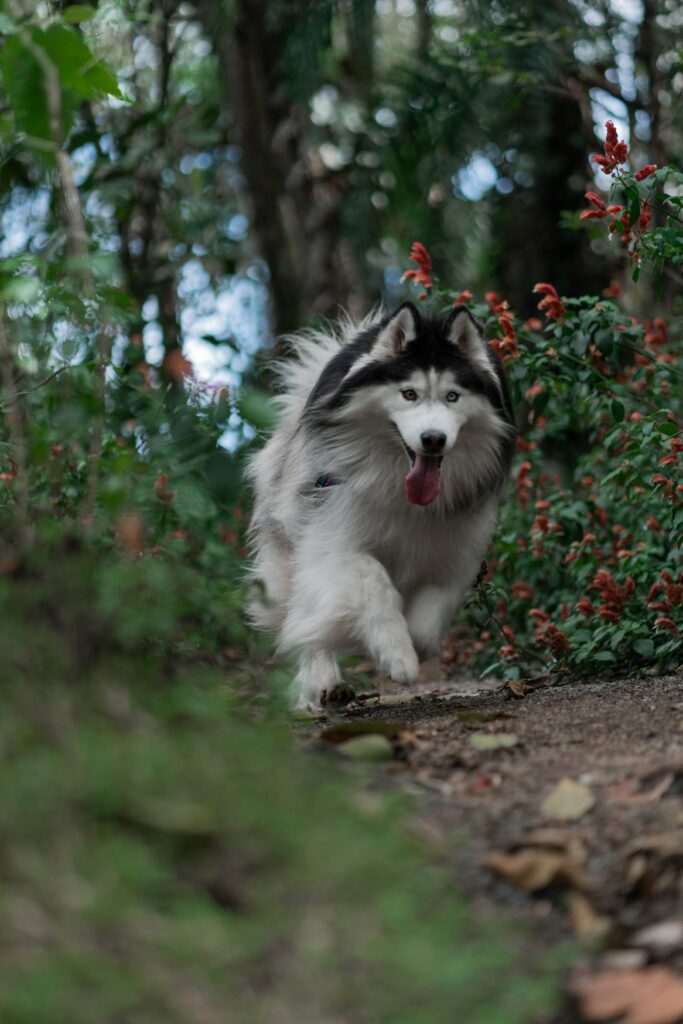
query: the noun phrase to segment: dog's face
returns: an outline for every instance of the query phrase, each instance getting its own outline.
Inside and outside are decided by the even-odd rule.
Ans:
[[[324,404],[328,410],[336,409],[339,419],[370,424],[380,419],[387,427],[387,438],[405,454],[407,468],[406,493],[411,504],[429,505],[440,492],[442,464],[456,448],[465,429],[505,433],[510,431],[510,411],[500,372],[490,356],[479,324],[464,307],[458,307],[444,319],[424,318],[415,306],[406,302],[368,335],[350,346],[356,348],[346,366],[340,363],[333,393]]]

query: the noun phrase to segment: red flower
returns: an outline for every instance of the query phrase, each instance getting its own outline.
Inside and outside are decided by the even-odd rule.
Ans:
[[[462,290],[454,300],[453,305],[456,306],[469,303],[473,297],[472,293],[468,290]]]
[[[594,606],[588,597],[583,597],[575,605],[576,609],[587,617],[593,616],[595,613]]]
[[[660,617],[654,620],[654,626],[664,629],[669,632],[672,636],[677,637],[679,633],[675,623],[669,617]]]
[[[605,124],[606,132],[605,147],[604,145],[605,155],[597,154],[592,159],[602,168],[605,173],[611,174],[615,171],[619,164],[625,163],[628,158],[628,148],[625,142],[619,141],[616,127],[612,121],[608,120]]]
[[[409,259],[418,265],[419,270],[408,270],[403,275],[403,279],[413,280],[427,289],[433,287],[432,274],[432,267],[430,255],[423,244],[419,242],[414,242],[411,248]]]
[[[165,375],[175,381],[180,382],[184,377],[194,377],[194,369],[192,364],[183,354],[180,349],[176,348],[171,350],[165,357],[162,364]]]
[[[641,212],[638,219],[638,224],[641,231],[644,231],[648,229],[650,225],[652,217],[650,205],[645,200],[641,206]]]
[[[637,181],[641,181],[652,175],[657,169],[657,164],[648,164],[638,171],[636,172],[634,176]]]
[[[622,287],[619,281],[614,279],[610,282],[609,286],[602,291],[602,296],[608,298],[616,298],[620,296],[622,292]]]
[[[533,595],[533,589],[531,585],[525,582],[517,582],[512,585],[511,590],[514,597],[521,599],[530,599]]]
[[[564,320],[565,309],[554,286],[546,283],[537,283],[533,289],[534,293],[540,293],[544,296],[538,304],[538,308],[545,311],[545,315],[549,319],[560,321]]]
[[[7,471],[3,471],[0,475],[0,480],[8,481],[16,479],[17,474],[17,463],[12,459],[8,455],[7,460],[11,468]]]
[[[606,205],[602,198],[594,192],[590,191],[585,194],[585,198],[589,200],[596,209],[587,209],[581,212],[580,219],[582,220],[594,218],[598,220],[607,216],[607,210]]]

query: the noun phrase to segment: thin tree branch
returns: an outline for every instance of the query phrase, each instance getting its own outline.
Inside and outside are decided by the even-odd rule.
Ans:
[[[16,499],[15,514],[17,537],[19,549],[23,552],[29,548],[32,538],[32,530],[29,518],[29,502],[27,448],[23,427],[22,410],[19,393],[16,386],[14,360],[5,324],[4,310],[0,307],[0,363],[2,384],[7,410],[7,420],[10,437],[14,451],[14,460],[16,465],[15,494]]]
[[[30,33],[20,26],[17,32],[22,43],[38,64],[43,74],[49,126],[53,151],[61,188],[68,240],[86,298],[94,303],[96,299],[95,281],[89,264],[88,243],[84,217],[70,156],[64,147],[65,139],[61,85],[57,67],[43,48],[35,43]],[[105,375],[110,352],[111,328],[108,322],[102,320],[98,335],[98,352],[95,367],[95,391],[99,407],[92,424],[88,457],[88,469],[82,519],[86,528],[91,526],[96,502],[104,423]],[[24,13],[16,0],[7,0],[9,8],[19,24]]]

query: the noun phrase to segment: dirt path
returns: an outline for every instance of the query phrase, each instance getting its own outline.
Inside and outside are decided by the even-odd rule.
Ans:
[[[389,736],[394,756],[381,767],[385,774],[422,793],[421,824],[448,848],[459,884],[479,910],[516,916],[529,928],[539,951],[571,937],[580,939],[575,960],[587,973],[589,986],[613,969],[629,969],[629,976],[648,1007],[652,1003],[640,989],[656,979],[649,964],[666,964],[683,980],[683,677],[669,676],[540,690],[521,699],[451,683],[408,695],[389,694],[352,705],[334,719],[342,730],[381,729]],[[583,1014],[576,1010],[561,1020],[608,1019],[642,1020],[629,1004],[606,1018],[592,1002],[595,990],[580,998]],[[672,1024],[683,1017],[683,983],[664,1008],[641,1018],[655,1024]],[[658,992],[674,978],[668,971],[659,977]],[[627,975],[621,975],[618,989],[622,998]]]

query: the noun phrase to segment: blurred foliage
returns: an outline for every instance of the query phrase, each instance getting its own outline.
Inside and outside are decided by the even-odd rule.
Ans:
[[[679,665],[683,651],[683,549],[683,488],[680,471],[683,458],[683,390],[676,352],[682,324],[678,316],[669,327],[662,317],[643,321],[625,314],[616,301],[622,289],[615,283],[601,296],[562,299],[553,284],[539,281],[535,287],[541,316],[522,321],[499,294],[488,291],[485,304],[471,306],[484,323],[489,341],[504,363],[515,406],[524,418],[514,470],[515,497],[502,506],[499,529],[487,579],[470,600],[471,620],[479,629],[476,638],[453,638],[446,660],[500,675],[522,689],[529,681],[612,674],[654,665],[661,672]],[[604,221],[615,245],[628,253],[636,280],[644,267],[663,276],[669,259],[679,265],[683,254],[679,195],[683,174],[672,167],[625,170],[629,149],[621,142],[621,160],[610,170],[614,180],[609,206],[594,192],[586,194],[592,206],[582,213],[583,221]],[[423,300],[472,303],[471,292],[455,296],[427,277]],[[665,211],[664,227],[652,226],[652,208],[658,202]],[[499,642],[499,659],[491,661],[491,643]],[[615,127],[608,121],[607,130],[617,139]]]
[[[642,237],[643,275],[634,282],[630,254],[595,225],[580,230],[581,194],[610,183],[589,160],[605,115],[627,127],[635,163],[681,164],[679,5],[669,0],[634,5],[455,0],[277,0],[37,2],[0,0],[0,639],[4,697],[0,740],[6,755],[2,819],[0,1013],[3,1021],[177,1020],[272,1020],[437,1021],[530,1022],[548,1005],[549,980],[523,963],[518,936],[473,920],[445,874],[403,828],[406,807],[294,748],[276,697],[288,680],[241,618],[247,502],[242,483],[243,462],[275,416],[257,349],[270,351],[273,336],[343,305],[355,313],[402,296],[403,255],[416,237],[428,245],[443,280],[478,294],[496,287],[514,310],[504,332],[502,298],[475,305],[501,345],[513,335],[520,354],[509,366],[526,436],[517,476],[520,500],[507,505],[483,611],[489,638],[470,641],[469,664],[525,679],[545,654],[573,672],[674,663],[681,641],[661,620],[673,599],[681,504],[668,459],[680,430],[675,371],[658,357],[679,349],[680,232],[654,204],[652,229]],[[567,319],[531,325],[533,283],[551,279],[563,295]],[[576,608],[599,590],[619,621]],[[623,304],[593,299],[614,278]],[[508,631],[502,656],[490,614]],[[551,645],[548,621],[569,640]],[[658,314],[673,314],[664,342]]]
[[[9,1024],[119,1020],[133,1022],[180,1021],[293,1022],[332,1019],[381,1022],[451,1021],[454,1004],[469,1022],[528,1022],[552,1005],[552,970],[525,965],[522,938],[471,916],[429,847],[401,825],[409,808],[402,797],[368,792],[362,765],[342,769],[295,749],[289,726],[264,686],[265,671],[226,654],[214,667],[171,651],[201,609],[216,621],[228,610],[221,594],[183,566],[141,561],[99,563],[73,540],[50,558],[29,559],[20,575],[0,580],[0,645],[3,652],[3,710],[0,734],[6,776],[0,808],[4,847],[0,866],[0,1017]]]

